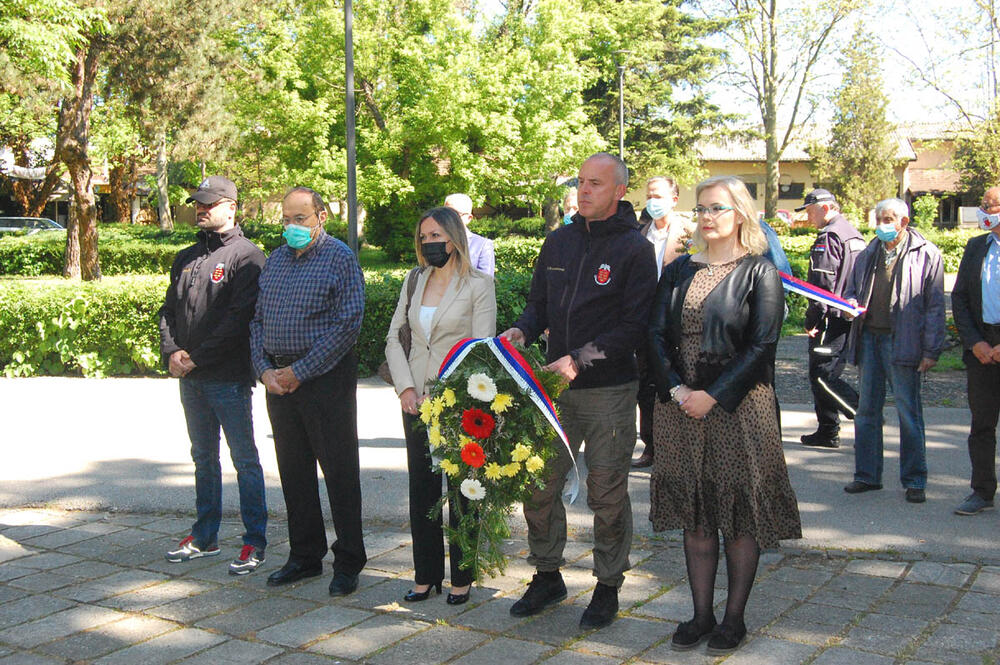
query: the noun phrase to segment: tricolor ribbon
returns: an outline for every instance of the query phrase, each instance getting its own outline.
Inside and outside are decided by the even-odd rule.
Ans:
[[[784,272],[779,272],[783,285],[788,290],[801,295],[807,298],[848,313],[856,317],[866,311],[865,307],[855,306],[846,300],[829,291],[808,283]]]
[[[553,403],[535,376],[529,364],[508,339],[500,337],[491,338],[464,339],[454,345],[445,357],[439,370],[438,379],[445,380],[476,345],[485,344],[499,361],[502,367],[528,396],[545,417],[562,441],[573,464],[572,475],[568,477],[569,487],[563,491],[570,503],[574,503],[579,491],[579,472],[566,434],[559,420]]]

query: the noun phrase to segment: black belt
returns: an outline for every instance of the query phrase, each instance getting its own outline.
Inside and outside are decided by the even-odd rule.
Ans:
[[[274,367],[279,369],[291,366],[291,365],[302,357],[301,355],[287,355],[266,353],[266,355]]]

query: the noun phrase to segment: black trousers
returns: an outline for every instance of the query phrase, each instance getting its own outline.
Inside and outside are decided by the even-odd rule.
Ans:
[[[837,317],[824,318],[825,326],[815,337],[809,339],[809,377],[816,415],[820,431],[827,434],[839,433],[839,414],[843,413],[846,417],[853,418],[858,406],[858,394],[855,389],[840,378],[846,361],[844,350],[851,325],[850,321]],[[821,354],[814,352],[817,347],[829,349],[831,354]]]
[[[966,351],[963,358],[967,368],[967,380],[968,400],[972,418],[968,446],[972,470],[971,485],[973,491],[983,499],[992,500],[997,488],[997,480],[995,463],[996,447],[996,431],[1000,409],[1000,365],[982,365],[970,351]],[[994,346],[999,341],[989,341]]]
[[[267,406],[273,432],[278,468],[288,516],[290,559],[306,563],[319,562],[324,558],[328,546],[320,499],[316,465],[322,470],[331,506],[336,538],[330,549],[334,555],[333,567],[336,573],[358,574],[367,561],[362,534],[360,472],[357,427],[357,358],[352,351],[328,373],[302,383],[295,392],[285,395],[266,394]]]
[[[436,584],[444,579],[444,538],[441,515],[432,520],[429,514],[442,495],[442,472],[433,472],[428,454],[428,442],[426,430],[418,416],[402,413],[407,452],[409,488],[409,510],[416,585]],[[449,543],[451,583],[454,587],[466,586],[472,582],[471,571],[459,568],[463,553],[456,543]],[[449,522],[452,527],[457,527],[457,515],[454,510],[449,510]],[[467,507],[468,501],[461,497],[463,511]]]

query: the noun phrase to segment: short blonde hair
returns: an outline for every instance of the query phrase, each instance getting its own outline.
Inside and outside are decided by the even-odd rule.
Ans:
[[[464,276],[470,273],[471,267],[465,226],[456,210],[445,206],[430,209],[421,215],[416,225],[414,237],[416,257],[419,265],[426,268],[429,264],[422,253],[422,244],[420,240],[420,228],[424,220],[430,218],[437,222],[454,247],[457,275]]]
[[[712,188],[720,188],[728,194],[733,204],[734,211],[739,218],[740,223],[737,238],[740,245],[750,253],[756,255],[763,255],[768,247],[766,238],[758,220],[758,216],[751,196],[744,183],[739,178],[732,176],[714,176],[699,183],[696,188],[696,200],[704,190]],[[700,233],[700,228],[696,227],[693,236],[694,243],[700,249],[704,249],[706,244]]]

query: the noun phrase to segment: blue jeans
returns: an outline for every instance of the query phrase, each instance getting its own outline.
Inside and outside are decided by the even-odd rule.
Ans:
[[[220,425],[225,434],[232,461],[237,473],[241,513],[245,529],[243,543],[263,550],[266,546],[267,510],[263,474],[254,440],[251,409],[251,386],[240,382],[203,381],[182,378],[180,382],[180,394],[191,442],[191,453],[195,466],[195,481],[197,518],[191,530],[195,545],[201,548],[215,546],[222,514],[222,479],[219,455],[220,439]]]
[[[925,430],[920,391],[921,376],[916,367],[899,365],[892,362],[893,348],[893,335],[875,335],[863,330],[859,356],[859,405],[855,419],[855,470],[854,479],[868,484],[881,485],[883,466],[883,412],[887,379],[893,391],[900,428],[900,480],[904,488],[925,488],[927,473],[925,449]]]

